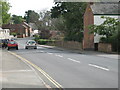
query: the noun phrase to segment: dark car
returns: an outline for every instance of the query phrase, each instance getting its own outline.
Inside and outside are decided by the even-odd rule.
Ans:
[[[9,39],[1,39],[0,42],[0,47],[5,48],[6,48],[8,43]]]
[[[12,48],[16,48],[14,49],[18,50],[18,46],[17,42],[16,42],[12,40],[10,40],[7,45],[8,49],[8,50]]]

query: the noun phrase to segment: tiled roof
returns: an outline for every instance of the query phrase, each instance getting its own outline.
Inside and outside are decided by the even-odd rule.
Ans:
[[[100,3],[97,2],[93,4],[92,3],[91,7],[94,14],[120,14],[120,6],[119,8],[120,3],[118,4],[119,3],[115,3],[111,2],[113,3],[108,2]]]
[[[24,24],[8,24],[2,25],[2,28],[5,29],[19,29],[28,28],[29,26],[23,23]]]

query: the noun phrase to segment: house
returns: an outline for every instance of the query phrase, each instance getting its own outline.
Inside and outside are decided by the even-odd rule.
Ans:
[[[4,29],[0,28],[0,39],[10,39],[10,30],[8,29]]]
[[[32,32],[32,28],[26,23],[24,22],[21,24],[10,24],[2,25],[2,28],[5,29],[10,29],[10,33],[14,33],[12,32],[16,33],[18,38],[22,38],[31,36]]]
[[[33,36],[39,33],[38,27],[37,27],[35,23],[29,23],[29,26],[33,29],[31,35],[32,36]]]
[[[118,3],[116,2],[117,3],[109,2],[110,3],[106,2],[96,2],[94,3],[88,3],[84,16],[84,34],[83,45],[83,49],[86,50],[95,50],[93,49],[97,48],[97,46],[101,37],[102,37],[104,36],[97,35],[95,36],[94,34],[90,34],[90,32],[88,28],[89,25],[99,25],[104,22],[104,19],[101,19],[101,16],[105,16],[114,18],[118,18],[118,17],[120,14],[120,12],[118,8]]]

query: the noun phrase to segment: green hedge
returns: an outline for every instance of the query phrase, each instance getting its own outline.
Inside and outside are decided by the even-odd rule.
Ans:
[[[52,43],[56,41],[54,40],[43,39],[39,39],[38,41],[37,39],[37,43],[43,45],[47,44],[48,43]]]

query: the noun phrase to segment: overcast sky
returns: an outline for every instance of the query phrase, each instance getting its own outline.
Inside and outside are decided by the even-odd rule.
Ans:
[[[13,15],[13,14],[18,15],[24,16],[25,12],[25,11],[30,10],[34,10],[38,12],[42,10],[48,10],[53,7],[51,6],[54,6],[54,0],[8,0],[8,1],[12,7],[11,7],[9,12]]]

